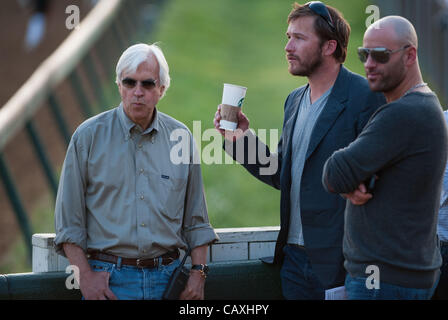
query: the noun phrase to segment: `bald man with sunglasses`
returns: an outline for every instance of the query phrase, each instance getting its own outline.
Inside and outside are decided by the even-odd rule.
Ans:
[[[345,260],[344,266],[348,272],[345,283],[348,299],[430,299],[437,284],[440,274],[439,269],[442,262],[437,234],[437,220],[443,175],[447,158],[448,134],[441,106],[437,97],[423,81],[418,62],[418,42],[415,30],[411,23],[403,17],[391,16],[379,20],[368,28],[364,36],[363,47],[358,49],[359,58],[364,64],[368,82],[372,91],[383,92],[388,102],[374,113],[357,139],[347,147],[335,152],[324,165],[323,185],[329,192],[338,193],[349,199],[345,214],[345,229],[343,245]],[[363,182],[371,176],[375,176],[375,187],[368,191]]]

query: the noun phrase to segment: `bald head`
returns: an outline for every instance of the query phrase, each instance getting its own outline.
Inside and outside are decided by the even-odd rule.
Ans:
[[[363,41],[364,48],[386,48],[388,53],[383,59],[374,58],[373,54],[369,54],[364,64],[367,80],[372,91],[381,92],[385,94],[387,101],[393,101],[399,98],[410,88],[417,84],[422,82],[421,72],[419,68],[417,52],[418,40],[416,32],[412,24],[405,18],[398,16],[387,16],[377,21],[366,30]]]
[[[365,37],[372,33],[381,33],[383,37],[387,38],[400,46],[410,44],[417,48],[418,48],[418,38],[414,27],[410,21],[403,17],[399,16],[388,16],[381,19],[370,25],[365,34]]]

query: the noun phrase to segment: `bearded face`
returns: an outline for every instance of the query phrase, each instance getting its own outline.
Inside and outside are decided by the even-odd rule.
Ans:
[[[285,48],[286,54],[286,58],[288,62],[288,70],[292,75],[309,77],[311,75],[323,64],[322,49],[322,43],[314,30],[314,21],[315,17],[301,17],[290,22],[286,35],[287,35],[288,41]]]

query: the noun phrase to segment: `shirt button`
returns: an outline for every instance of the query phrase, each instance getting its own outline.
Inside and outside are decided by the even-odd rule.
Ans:
[[[142,168],[138,171],[141,173],[145,172],[144,171],[144,169]]]
[[[139,226],[144,227],[146,226],[145,223],[140,223],[142,224]]]
[[[141,195],[140,198],[142,200],[145,198],[143,197],[145,196]]]
[[[142,148],[142,144],[139,144],[138,147],[140,150]]]

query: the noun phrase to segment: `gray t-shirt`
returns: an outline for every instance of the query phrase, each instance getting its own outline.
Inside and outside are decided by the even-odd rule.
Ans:
[[[311,104],[310,93],[310,87],[308,86],[300,103],[292,140],[291,188],[290,195],[291,202],[290,221],[290,226],[288,236],[288,243],[304,245],[303,233],[301,220],[300,199],[300,190],[302,174],[305,161],[306,154],[314,126],[330,95],[332,87],[325,92],[321,97]]]

